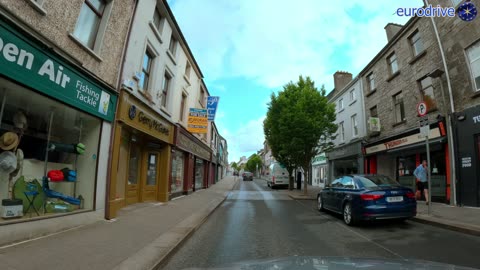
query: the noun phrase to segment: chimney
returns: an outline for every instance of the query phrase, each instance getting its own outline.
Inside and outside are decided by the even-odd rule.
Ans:
[[[347,84],[351,82],[353,77],[351,73],[343,71],[338,71],[333,74],[334,79],[334,86],[336,91],[338,91],[344,88]]]
[[[403,26],[403,25],[393,23],[389,23],[385,26],[384,30],[385,29],[387,36],[388,42],[392,41],[391,40],[398,32]]]

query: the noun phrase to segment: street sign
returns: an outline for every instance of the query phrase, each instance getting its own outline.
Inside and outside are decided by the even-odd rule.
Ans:
[[[423,137],[425,137],[429,136],[430,132],[430,128],[428,120],[428,117],[424,116],[419,120],[420,131],[420,135]]]
[[[423,102],[420,102],[417,106],[417,112],[419,116],[425,116],[427,114],[428,110],[427,104],[426,103],[422,101]]]

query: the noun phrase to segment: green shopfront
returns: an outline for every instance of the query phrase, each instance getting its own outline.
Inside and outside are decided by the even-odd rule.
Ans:
[[[63,216],[75,213],[83,213],[104,208],[106,177],[106,168],[108,164],[108,149],[110,142],[110,124],[113,120],[118,96],[114,91],[55,53],[51,49],[8,24],[0,18],[0,199],[2,203],[0,207],[0,225],[15,223],[30,220],[42,220],[47,217]]]
[[[325,153],[321,153],[314,157],[312,161],[312,185],[317,186],[324,188],[328,174],[327,173],[328,166],[326,157]]]

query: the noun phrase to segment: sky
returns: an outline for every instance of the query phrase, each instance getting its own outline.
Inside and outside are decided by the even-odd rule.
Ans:
[[[341,2],[335,1],[309,0],[169,0],[169,4],[193,54],[203,74],[210,95],[220,97],[215,122],[220,134],[228,141],[229,162],[238,161],[241,156],[249,156],[262,148],[264,140],[263,123],[271,93],[280,91],[286,83],[297,80],[299,76],[310,76],[319,88],[324,84],[328,92],[333,89],[333,74],[337,71],[347,71],[356,76],[388,42],[384,28],[388,22],[403,24],[410,18],[396,16],[395,11],[401,7],[422,7],[422,0],[350,0]]]

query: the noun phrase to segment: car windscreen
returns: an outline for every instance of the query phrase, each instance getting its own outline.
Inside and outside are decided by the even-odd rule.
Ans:
[[[399,186],[399,183],[392,179],[386,176],[357,176],[356,178],[358,179],[362,186],[366,188],[384,186]]]

